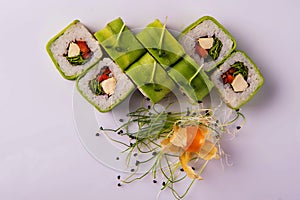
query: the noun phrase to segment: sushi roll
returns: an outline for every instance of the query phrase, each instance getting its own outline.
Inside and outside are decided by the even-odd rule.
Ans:
[[[130,67],[126,72],[126,73],[131,79],[135,83],[142,94],[150,99],[152,103],[156,103],[163,99],[175,86],[175,85],[162,66],[148,53],[147,53],[132,65]]]
[[[71,80],[75,79],[87,69],[92,66],[99,61],[102,56],[102,52],[100,47],[97,41],[89,31],[79,20],[75,20],[59,33],[55,36],[48,42],[46,47],[47,51],[59,72],[65,78]]]
[[[136,35],[137,38],[144,46],[155,59],[165,68],[169,67],[176,63],[185,53],[185,51],[183,48],[173,36],[166,28],[166,24],[162,24],[157,18],[156,20],[146,26],[146,28],[144,29]]]
[[[254,63],[243,51],[237,51],[232,53],[228,59],[226,59],[224,63],[212,74],[211,79],[214,83],[221,97],[226,104],[230,107],[234,109],[238,109],[252,98],[261,87],[264,83],[264,79],[262,75],[259,70]]]
[[[175,65],[168,70],[168,74],[178,86],[180,91],[184,93],[192,102],[196,102],[200,101],[206,96],[207,96],[213,87],[214,86],[207,75],[203,70],[202,68],[198,66],[192,58],[187,55],[186,55]]]
[[[113,60],[117,63],[120,68],[124,71],[133,63],[141,57],[146,51],[142,45],[138,41],[132,33],[127,27],[121,18],[117,18],[111,22],[106,25],[106,27],[96,32],[94,35],[101,45],[106,51]]]
[[[203,64],[204,71],[210,71],[222,62],[226,58],[230,55],[231,52],[235,49],[236,45],[236,41],[228,31],[215,19],[209,16],[206,16],[201,18],[186,28],[179,37],[179,41],[182,45],[189,56],[190,55],[200,67]]]
[[[135,88],[135,86],[132,82],[121,70],[110,58],[105,58],[97,64],[88,70],[82,75],[77,79],[76,84],[78,90],[82,96],[92,104],[95,108],[101,112],[108,112],[124,100]]]

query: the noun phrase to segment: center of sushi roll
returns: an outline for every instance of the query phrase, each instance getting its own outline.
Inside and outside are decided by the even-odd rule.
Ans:
[[[231,65],[229,69],[224,73],[221,76],[224,85],[226,84],[230,84],[235,92],[241,92],[245,90],[249,85],[247,82],[248,73],[248,69],[244,64],[243,62],[236,62],[232,65]]]
[[[115,90],[117,81],[116,80],[113,76],[111,71],[108,66],[104,66],[100,71],[98,75],[93,79],[89,81],[89,87],[92,92],[96,95],[107,95],[109,96],[113,94]]]
[[[205,36],[207,37],[201,37],[196,40],[195,49],[196,53],[200,56],[205,59],[209,59],[208,55],[209,55],[211,59],[215,60],[218,58],[223,45],[222,44],[220,40],[219,40],[215,35],[211,37]]]
[[[78,65],[82,65],[88,61],[91,58],[92,54],[91,50],[90,49],[85,41],[77,40],[74,42],[70,42],[67,49],[67,53],[64,55],[71,65],[75,66]]]

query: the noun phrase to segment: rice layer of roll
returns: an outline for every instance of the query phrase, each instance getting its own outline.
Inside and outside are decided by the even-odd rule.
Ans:
[[[106,27],[96,32],[94,35],[101,45],[113,60],[118,64],[120,68],[124,71],[133,63],[141,57],[146,51],[142,45],[138,41],[132,33],[125,24],[121,18],[117,18],[106,25]]]
[[[90,69],[84,74],[77,79],[77,88],[84,98],[88,100],[92,104],[101,112],[107,112],[109,111],[123,101],[135,88],[135,86],[132,82],[121,70],[110,58],[105,58],[96,65]]]
[[[192,57],[200,67],[204,63],[203,67],[205,71],[209,71],[215,67],[219,64],[235,49],[236,45],[236,41],[226,29],[217,21],[213,18],[209,16],[206,16],[201,18],[189,26],[183,31],[181,36],[179,37],[179,41],[185,49],[186,53]],[[200,38],[201,42],[198,42]]]
[[[254,63],[245,53],[240,51],[237,51],[232,53],[228,59],[212,74],[211,79],[214,83],[221,97],[226,104],[230,107],[234,109],[238,109],[252,98],[264,83],[263,77],[259,70]]]
[[[126,73],[135,83],[138,87],[142,94],[150,99],[152,103],[156,103],[163,99],[175,86],[173,82],[164,69],[149,53],[147,53],[132,65],[130,67],[126,72]]]
[[[75,20],[69,25],[49,41],[46,48],[52,60],[59,71],[64,78],[71,80],[75,79],[87,69],[99,61],[102,56],[102,52],[100,47],[97,41],[85,26],[77,20]]]

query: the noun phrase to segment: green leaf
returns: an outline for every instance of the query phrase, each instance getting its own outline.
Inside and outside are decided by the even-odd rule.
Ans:
[[[94,79],[92,79],[89,83],[89,87],[94,94],[97,95],[101,95],[103,93],[102,90],[100,82],[99,84],[96,78]]]
[[[83,65],[87,60],[84,59],[81,54],[80,55],[72,57],[70,57],[66,56],[66,58],[69,62],[70,64],[74,66],[77,65]]]
[[[220,40],[216,37],[214,35],[214,40],[213,47],[209,50],[208,54],[212,57],[213,60],[216,60],[218,58],[223,45],[222,44]]]
[[[231,68],[232,68],[236,71],[233,74],[233,76],[235,76],[239,74],[241,74],[245,80],[247,80],[248,74],[248,69],[244,64],[243,62],[235,62],[232,66],[231,64]]]

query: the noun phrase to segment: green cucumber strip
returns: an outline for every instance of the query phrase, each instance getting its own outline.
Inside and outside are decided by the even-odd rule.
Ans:
[[[136,35],[137,39],[141,42],[151,55],[165,68],[169,67],[176,63],[185,53],[184,49],[168,30],[165,27],[160,21],[156,19],[156,20],[146,26],[146,28],[144,29]]]
[[[214,86],[207,75],[206,74],[202,69],[199,69],[199,67],[193,59],[187,55],[175,65],[171,68],[169,68],[168,72],[169,76],[173,79],[173,81],[177,83],[181,91],[185,93],[190,99],[196,102],[203,99],[204,97],[208,95],[211,90]]]
[[[144,48],[135,37],[122,20],[121,18],[117,18],[111,22],[106,25],[106,27],[96,32],[94,35],[101,45],[106,51],[113,60],[117,63],[120,68],[124,71],[133,63],[141,57],[146,51]]]
[[[175,85],[167,73],[159,63],[156,63],[156,60],[148,53],[147,53],[132,65],[131,64],[130,68],[125,72],[138,87],[140,91],[154,103],[156,103],[163,99],[175,86]]]

